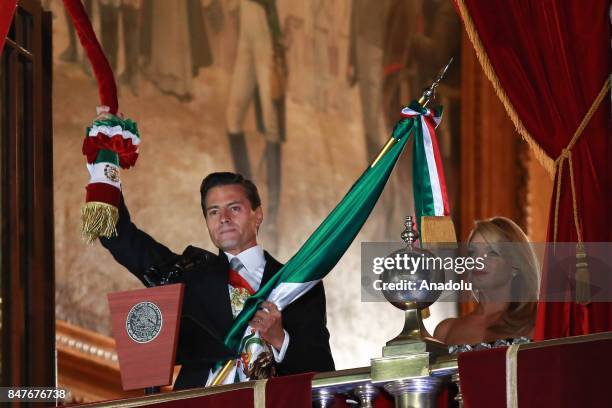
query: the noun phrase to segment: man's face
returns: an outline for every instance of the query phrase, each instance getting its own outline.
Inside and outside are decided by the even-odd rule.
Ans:
[[[256,237],[258,228],[263,219],[262,207],[252,209],[244,188],[238,184],[216,186],[209,190],[205,198],[205,210],[207,227],[212,241],[216,246],[224,251],[235,255],[257,244]]]

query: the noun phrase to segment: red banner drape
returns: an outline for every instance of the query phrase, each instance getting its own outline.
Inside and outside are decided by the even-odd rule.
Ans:
[[[612,346],[612,340],[607,339],[576,342],[522,350],[517,353],[517,380],[518,406],[522,408],[563,407],[603,407],[611,405],[607,391],[609,366],[612,361],[609,351]],[[475,408],[506,407],[506,347],[461,353],[458,360],[464,404],[465,408]]]
[[[74,25],[80,41],[87,55],[98,83],[100,102],[101,105],[108,106],[111,114],[116,114],[118,110],[118,101],[116,83],[114,78],[114,74],[99,42],[81,0],[64,0],[64,5],[70,16]]]
[[[4,0],[0,2],[0,55],[2,55],[3,47],[17,6],[17,0]]]
[[[611,194],[612,186],[610,101],[608,92],[571,149],[571,153],[564,151],[607,81],[611,71],[609,0],[594,0],[586,2],[567,0],[532,0],[498,1],[454,0],[459,13],[485,72],[491,81],[519,132],[529,143],[544,166],[556,176],[549,220],[548,241],[554,241],[555,214],[558,221],[556,242],[578,242],[568,162],[558,171],[558,157],[571,155],[577,206],[577,217],[584,242],[603,242],[612,240]],[[584,306],[573,303],[552,303],[540,302],[536,326],[536,339],[550,338],[612,330],[612,303],[592,303]],[[547,282],[563,278],[545,269],[541,287],[545,294]],[[557,190],[559,190],[559,203],[556,209]],[[561,175],[561,187],[556,188]]]

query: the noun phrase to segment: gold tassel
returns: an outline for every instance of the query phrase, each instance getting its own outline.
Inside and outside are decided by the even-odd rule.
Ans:
[[[81,231],[84,238],[87,243],[91,244],[100,236],[109,238],[117,235],[116,226],[119,216],[118,208],[106,203],[98,202],[88,202],[81,209]]]
[[[575,299],[577,304],[586,305],[590,303],[590,280],[587,259],[587,255],[583,244],[577,244],[576,249],[576,269],[575,278],[576,282],[575,289]]]
[[[420,221],[421,239],[421,244],[453,243],[457,243],[456,233],[452,219],[448,216],[422,216]]]

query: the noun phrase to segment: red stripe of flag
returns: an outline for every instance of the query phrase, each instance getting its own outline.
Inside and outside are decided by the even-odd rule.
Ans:
[[[425,122],[428,127],[430,135],[432,140],[432,144],[434,153],[434,157],[438,175],[441,192],[444,208],[444,215],[446,216],[450,215],[450,212],[447,194],[447,190],[443,166],[439,149],[437,138],[435,132],[435,126],[432,115],[427,115],[429,116],[425,116]]]

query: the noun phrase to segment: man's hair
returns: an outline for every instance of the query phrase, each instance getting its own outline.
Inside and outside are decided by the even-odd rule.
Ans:
[[[253,210],[261,206],[261,201],[256,185],[250,180],[246,179],[240,174],[228,172],[214,172],[216,173],[211,173],[204,178],[201,184],[200,190],[201,196],[201,204],[204,215],[206,218],[206,197],[209,190],[215,187],[229,185],[239,185],[243,187]]]

